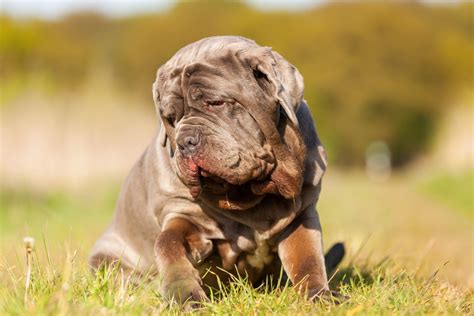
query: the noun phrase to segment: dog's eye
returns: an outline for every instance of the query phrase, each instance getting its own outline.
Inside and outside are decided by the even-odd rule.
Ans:
[[[217,100],[213,101],[208,101],[206,102],[208,106],[220,106],[224,105],[225,101],[221,100]]]

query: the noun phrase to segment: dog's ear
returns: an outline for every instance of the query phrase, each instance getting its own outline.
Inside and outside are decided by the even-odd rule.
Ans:
[[[252,70],[255,78],[262,89],[274,98],[284,111],[289,120],[296,126],[298,126],[298,121],[296,115],[299,105],[303,98],[304,85],[302,76],[297,69],[276,52],[272,51],[271,47],[257,47],[239,52],[241,56],[248,64]]]
[[[300,194],[303,182],[304,162],[306,155],[305,147],[299,127],[298,119],[296,114],[303,97],[304,86],[302,77],[299,72],[280,55],[268,47],[255,47],[239,50],[236,54],[245,67],[250,68],[259,87],[272,103],[267,103],[272,109],[264,108],[252,109],[253,113],[273,152],[278,163],[272,173],[271,178],[281,196],[288,199],[296,197]],[[281,110],[287,119],[283,120],[278,119]],[[277,125],[267,120],[271,117],[276,118]],[[269,116],[269,112],[274,116]]]
[[[300,129],[306,147],[307,153],[305,164],[305,183],[309,183],[315,186],[320,185],[321,180],[327,168],[327,160],[326,153],[320,139],[316,129],[316,125],[313,120],[310,110],[305,100],[303,100],[297,113],[297,116],[300,123]]]
[[[160,114],[159,109],[160,96],[159,92],[158,83],[158,79],[156,79],[154,83],[152,85],[152,91],[153,99],[158,116],[159,119],[161,123],[160,126],[159,134],[158,138],[160,143],[163,147],[166,146],[167,138],[167,134],[166,129],[164,125],[163,120]]]
[[[184,106],[181,85],[181,79],[182,67],[176,67],[172,69],[166,64],[158,69],[156,79],[152,86],[153,98],[157,113],[161,120],[164,127],[160,132],[159,136],[161,145],[166,146],[166,140],[169,139],[173,152],[176,148],[175,137],[175,127],[177,123],[183,115],[184,111]]]

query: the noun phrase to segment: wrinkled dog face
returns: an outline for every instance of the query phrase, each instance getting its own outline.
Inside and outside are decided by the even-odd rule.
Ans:
[[[297,70],[269,48],[259,47],[255,43],[239,38],[225,46],[213,45],[210,37],[211,44],[199,45],[201,41],[184,48],[159,69],[154,88],[154,99],[166,130],[166,136],[170,143],[172,156],[176,161],[176,171],[180,179],[190,190],[192,196],[216,204],[221,208],[237,210],[247,209],[259,203],[266,194],[277,194],[287,198],[295,197],[301,189],[304,154],[304,148],[297,125],[295,111],[302,97],[302,80]]]

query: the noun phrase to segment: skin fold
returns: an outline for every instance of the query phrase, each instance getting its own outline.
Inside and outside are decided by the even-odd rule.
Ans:
[[[118,262],[126,270],[139,274],[156,273],[163,297],[183,303],[205,300],[207,289],[215,284],[215,275],[227,278],[222,270],[248,276],[249,282],[257,283],[270,274],[279,274],[281,266],[302,294],[309,298],[331,295],[328,286],[320,222],[315,208],[321,189],[321,179],[326,169],[326,158],[307,105],[303,99],[303,80],[297,69],[269,47],[262,47],[250,40],[233,35],[206,38],[182,48],[158,70],[153,89],[153,95],[159,119],[157,133],[124,182],[112,222],[93,247],[90,259],[91,268],[96,269],[102,264]],[[342,258],[345,249],[340,245],[330,250],[331,258],[326,258],[332,269]],[[209,269],[215,272],[202,278]]]

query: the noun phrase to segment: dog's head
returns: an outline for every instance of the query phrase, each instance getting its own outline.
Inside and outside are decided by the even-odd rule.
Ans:
[[[252,41],[238,37],[212,37],[189,45],[182,49],[158,70],[157,78],[153,86],[154,100],[165,129],[161,143],[170,142],[170,154],[175,161],[177,175],[190,190],[192,196],[215,204],[224,209],[241,210],[250,208],[259,203],[266,194],[276,194],[288,199],[296,197],[301,192],[305,155],[305,147],[298,126],[296,112],[303,96],[303,81],[299,72],[281,56],[267,47],[260,47]]]

